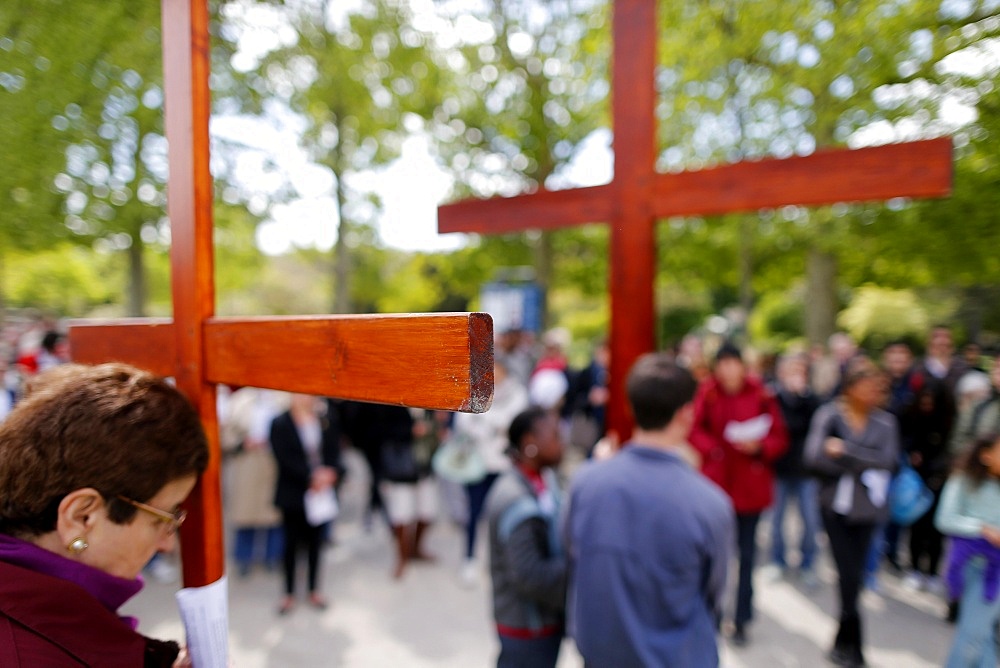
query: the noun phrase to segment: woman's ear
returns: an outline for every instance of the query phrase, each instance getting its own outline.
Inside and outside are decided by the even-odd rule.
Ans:
[[[62,543],[67,546],[73,541],[81,537],[85,538],[95,525],[98,519],[98,514],[105,506],[104,497],[94,488],[81,488],[66,495],[59,504],[57,519],[56,530]]]

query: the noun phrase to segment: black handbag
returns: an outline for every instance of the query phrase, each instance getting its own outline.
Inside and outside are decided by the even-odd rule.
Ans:
[[[412,442],[392,441],[387,441],[382,444],[380,453],[381,457],[382,477],[390,482],[413,483],[419,479],[419,467]]]

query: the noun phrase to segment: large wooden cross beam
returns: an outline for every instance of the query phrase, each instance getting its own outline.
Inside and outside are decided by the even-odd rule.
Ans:
[[[614,180],[607,185],[558,191],[541,191],[519,197],[459,202],[438,208],[439,232],[498,233],[529,229],[550,229],[603,221],[610,222],[611,394],[607,426],[625,439],[632,429],[624,397],[623,378],[636,358],[654,348],[655,221],[659,218],[683,215],[710,215],[789,205],[813,205],[907,197],[937,197],[950,192],[952,168],[951,142],[947,138],[855,150],[822,150],[810,156],[739,163],[698,171],[669,174],[656,173],[655,71],[657,31],[656,0],[615,0],[613,10],[612,110],[613,114]]]
[[[212,226],[212,181],[209,169],[209,37],[207,0],[162,0],[167,135],[169,146],[168,212],[171,224],[173,320],[133,319],[102,323],[81,321],[70,324],[70,345],[75,362],[125,361],[175,379],[178,387],[198,408],[211,445],[210,466],[188,501],[189,519],[184,528],[182,546],[184,583],[192,587],[215,582],[224,572],[225,555],[223,546],[215,383],[255,386],[356,400],[478,413],[489,409],[493,388],[493,335],[491,318],[485,314],[452,314],[253,318],[215,318]]]

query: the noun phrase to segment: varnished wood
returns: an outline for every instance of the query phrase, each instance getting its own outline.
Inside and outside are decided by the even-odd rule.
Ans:
[[[652,85],[656,58],[656,3],[649,0],[616,0],[612,23],[614,46],[612,65],[613,148],[615,156],[610,244],[609,284],[611,317],[609,337],[611,390],[606,415],[607,428],[623,438],[631,435],[631,419],[623,389],[623,379],[636,358],[655,347],[655,275],[656,267],[655,218],[649,207],[652,192],[656,150],[655,93]]]
[[[737,163],[706,170],[657,175],[652,209],[658,217],[722,214],[791,205],[816,205],[843,202],[880,201],[898,197],[928,198],[948,195],[952,180],[952,143],[949,137],[851,150],[822,150],[808,156]]]
[[[212,181],[209,169],[209,18],[207,0],[162,0],[166,127],[169,149],[168,215],[172,226],[171,273],[174,319],[133,319],[101,322],[79,321],[70,324],[70,342],[75,362],[125,361],[172,378],[198,409],[210,444],[210,465],[186,503],[189,513],[181,542],[185,585],[196,586],[216,581],[224,572],[224,557],[215,384],[251,385],[336,397],[458,411],[481,412],[489,409],[493,387],[493,321],[487,314],[435,314],[420,316],[357,316],[289,318],[214,318],[214,265],[212,231]]]
[[[652,176],[652,199],[647,208],[657,218],[676,216],[701,216],[757,210],[788,205],[812,205],[846,202],[882,201],[896,197],[928,198],[948,195],[952,179],[952,141],[946,137],[927,140],[849,150],[845,149],[821,150],[811,155],[780,159],[764,159],[676,173],[656,174]],[[615,212],[613,187],[606,185],[559,191],[543,191],[515,197],[466,200],[440,206],[438,213],[438,232],[469,232],[483,234],[499,234],[534,229],[552,230],[611,220]]]
[[[487,410],[492,400],[493,372],[492,345],[485,345],[491,329],[491,316],[480,313],[360,316],[322,316],[307,318],[276,318],[216,319],[206,322],[207,377],[212,382],[255,386],[364,401],[477,413]]]
[[[165,119],[170,177],[167,192],[167,210],[171,225],[171,279],[173,303],[175,350],[173,375],[179,388],[197,407],[210,443],[210,464],[187,502],[190,517],[182,544],[184,580],[191,587],[215,582],[223,575],[225,567],[221,502],[220,451],[218,437],[215,390],[205,379],[204,364],[203,322],[214,314],[214,263],[212,229],[213,183],[209,167],[210,65],[208,0],[162,0],[164,78],[166,98]]]
[[[587,222],[603,223],[609,220],[613,213],[613,198],[610,193],[610,186],[596,186],[562,191],[550,191],[544,190],[512,198],[497,197],[483,200],[466,200],[441,206],[438,210],[438,229],[439,233],[458,232],[474,232],[488,234],[499,234],[530,229],[555,229],[574,226]]]
[[[609,285],[611,309],[610,337],[611,361],[607,427],[625,438],[632,432],[623,387],[625,375],[637,357],[655,347],[655,219],[683,215],[707,215],[756,210],[787,205],[810,205],[883,200],[898,197],[939,197],[950,192],[952,177],[952,145],[947,138],[852,150],[822,150],[805,157],[761,160],[673,174],[655,172],[655,123],[656,3],[651,0],[615,0],[613,7],[612,120],[614,133],[615,175],[611,185],[539,192],[514,197],[452,203],[439,208],[439,231],[493,234],[533,229],[549,230],[602,221],[611,223]]]
[[[429,314],[316,316],[300,317],[210,318],[204,324],[205,374],[209,384],[243,385],[325,396],[430,409],[479,413],[488,410],[492,400],[493,378],[492,318],[486,313],[437,313]],[[74,361],[93,364],[116,361],[128,362],[164,376],[173,376],[177,367],[176,335],[172,321],[164,319],[129,319],[117,321],[75,320],[69,330]]]
[[[129,363],[164,377],[172,376],[176,371],[176,337],[171,319],[131,318],[119,320],[73,320],[69,327],[69,340],[71,355],[74,362],[93,364],[117,361]]]

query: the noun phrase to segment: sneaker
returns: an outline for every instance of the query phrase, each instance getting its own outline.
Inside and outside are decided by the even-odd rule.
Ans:
[[[748,638],[745,627],[741,625],[736,625],[730,639],[731,643],[736,647],[745,647],[748,643]]]
[[[925,578],[920,572],[912,571],[903,578],[902,585],[903,588],[909,591],[914,592],[923,590],[925,586]]]
[[[806,589],[813,590],[818,589],[821,583],[819,578],[814,569],[810,568],[801,571],[801,582]]]
[[[460,571],[460,581],[463,586],[467,588],[470,588],[475,586],[479,578],[479,570],[477,562],[471,559],[467,559],[463,564]]]
[[[946,588],[943,579],[939,576],[933,575],[935,576],[927,576],[924,581],[924,590],[933,594],[943,596]]]

